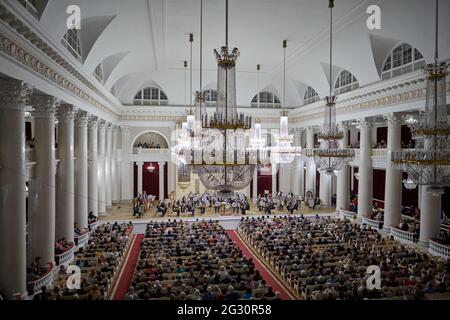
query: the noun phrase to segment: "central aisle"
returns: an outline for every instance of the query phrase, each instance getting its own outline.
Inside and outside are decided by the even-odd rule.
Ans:
[[[144,234],[139,234],[134,236],[133,242],[123,267],[118,277],[118,283],[115,291],[113,294],[113,300],[124,300],[124,295],[128,292],[139,256],[140,249],[142,241],[144,237]]]
[[[260,260],[260,259],[251,252],[245,243],[241,240],[236,231],[232,230],[227,230],[226,232],[230,237],[238,246],[247,258],[252,258],[256,270],[258,270],[266,282],[266,284],[271,286],[274,292],[278,291],[282,300],[295,300],[295,299],[276,278],[272,274],[265,266]]]

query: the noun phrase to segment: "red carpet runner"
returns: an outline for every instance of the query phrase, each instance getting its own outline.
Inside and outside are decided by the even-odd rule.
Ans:
[[[294,300],[294,297],[290,294],[288,292],[284,287],[269,271],[260,260],[257,256],[253,255],[245,243],[242,241],[234,230],[227,230],[227,232],[230,237],[237,245],[241,250],[247,258],[252,258],[255,266],[255,269],[258,270],[266,282],[266,284],[272,286],[274,292],[279,291],[282,300]]]
[[[127,260],[123,263],[125,263],[119,276],[117,288],[114,294],[113,300],[123,300],[124,296],[128,291],[131,283],[134,271],[138,260],[141,244],[144,237],[143,233],[135,236],[134,241],[128,255]]]

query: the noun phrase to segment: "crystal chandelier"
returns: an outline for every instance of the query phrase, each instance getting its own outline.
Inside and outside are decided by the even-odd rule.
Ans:
[[[404,179],[403,182],[404,185],[407,190],[412,190],[416,188],[417,186],[417,185],[412,179],[408,178],[409,179]]]
[[[150,164],[147,168],[147,170],[150,172],[148,173],[153,173],[155,170],[155,168],[151,162]]]
[[[333,34],[332,30],[333,16],[334,0],[329,0],[330,16],[330,76],[329,80],[330,84],[330,93],[326,100],[324,116],[324,123],[318,135],[318,138],[321,143],[321,147],[317,149],[310,149],[306,150],[306,156],[313,158],[317,168],[317,170],[331,176],[338,173],[354,156],[354,150],[350,149],[343,149],[338,147],[338,141],[342,139],[345,136],[336,123],[336,103],[337,97],[333,95],[332,78],[332,62]]]
[[[235,191],[243,189],[249,185],[253,178],[256,162],[251,164],[249,151],[246,147],[246,142],[252,122],[252,118],[238,113],[236,103],[236,64],[240,51],[236,48],[231,49],[228,45],[228,0],[226,0],[226,38],[225,45],[218,50],[214,50],[218,65],[217,98],[216,110],[212,116],[207,115],[205,104],[205,97],[202,91],[202,37],[203,1],[201,1],[200,52],[200,90],[196,93],[195,110],[189,109],[186,123],[178,136],[178,140],[172,151],[172,155],[180,162],[185,164],[196,173],[206,189],[217,191],[223,196],[229,196]]]
[[[392,153],[391,158],[396,169],[403,170],[408,173],[408,179],[417,185],[426,186],[429,192],[437,195],[442,194],[443,187],[450,186],[450,128],[447,115],[446,90],[446,77],[448,74],[448,64],[439,62],[438,47],[439,1],[436,0],[436,18],[435,41],[435,59],[434,64],[429,64],[423,69],[427,80],[425,111],[416,121],[412,121],[408,124],[411,129],[414,138],[420,142],[421,148],[414,150],[408,150]]]
[[[288,120],[288,111],[282,111],[280,119],[280,129],[279,134],[274,134],[274,145],[271,149],[271,157],[273,164],[285,164],[292,163],[297,153],[297,149],[293,145],[294,139],[293,135],[289,135]],[[286,105],[286,58],[287,40],[283,40],[283,50],[284,54],[283,63],[283,107],[287,106]]]

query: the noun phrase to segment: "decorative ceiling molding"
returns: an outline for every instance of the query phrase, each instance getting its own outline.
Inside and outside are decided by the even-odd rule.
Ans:
[[[24,49],[2,33],[0,33],[0,52],[27,68],[43,77],[51,81],[56,85],[85,101],[103,112],[112,114],[116,117],[119,116],[107,107],[91,96],[72,82],[68,80],[63,76],[36,57]]]
[[[2,21],[14,31],[22,36],[31,43],[34,47],[42,52],[50,59],[60,66],[78,80],[104,99],[114,105],[114,103],[107,97],[92,83],[79,72],[77,70],[76,66],[74,66],[53,49],[50,45],[34,32],[10,11],[4,6],[0,4],[0,21]],[[118,114],[108,107],[102,104],[83,91],[73,83],[68,82],[78,90],[86,94],[88,98],[84,98],[78,95],[79,97],[96,107],[101,106],[102,111],[105,111],[111,113],[117,118]],[[6,38],[15,46],[21,50],[26,51],[5,35],[1,34],[2,38]],[[16,59],[13,53],[12,57],[23,64],[23,61]],[[26,52],[27,56],[31,56],[30,52]],[[45,65],[48,68],[41,60],[40,63]],[[48,78],[48,76],[41,74],[42,75]],[[30,64],[25,66],[30,67]],[[62,79],[69,81],[64,78]],[[37,60],[34,56],[33,58]]]

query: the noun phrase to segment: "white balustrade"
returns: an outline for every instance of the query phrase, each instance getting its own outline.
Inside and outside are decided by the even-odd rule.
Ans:
[[[438,256],[448,260],[450,256],[450,246],[448,245],[441,244],[432,240],[429,240],[429,253],[435,256]]]
[[[382,226],[383,221],[370,219],[365,217],[363,217],[361,223],[375,229],[380,229]]]
[[[85,233],[75,237],[75,243],[77,247],[77,250],[85,246],[89,239],[89,232],[85,232]]]
[[[35,294],[39,291],[44,287],[49,287],[53,280],[54,275],[55,267],[52,263],[48,263],[48,271],[40,278],[36,280],[28,282],[27,285],[28,293],[31,295]]]
[[[70,249],[69,249],[65,252],[61,254],[55,255],[55,260],[57,266],[62,265],[67,266],[74,258],[74,252],[75,246],[73,243]]]
[[[388,153],[387,149],[372,149],[372,157],[385,158],[386,158]]]
[[[90,223],[89,225],[89,229],[92,233],[94,231],[99,227],[100,223],[101,222],[97,221],[93,223]]]
[[[170,151],[169,149],[150,149],[138,148],[134,148],[133,151],[134,154],[138,154],[153,155],[165,155],[171,152]]]
[[[355,212],[348,211],[346,210],[340,209],[340,218],[343,219],[352,219],[350,220],[356,219],[357,215]]]
[[[394,240],[407,244],[414,244],[415,242],[415,234],[411,232],[405,231],[402,230],[391,226],[390,233],[391,236],[393,236]]]

